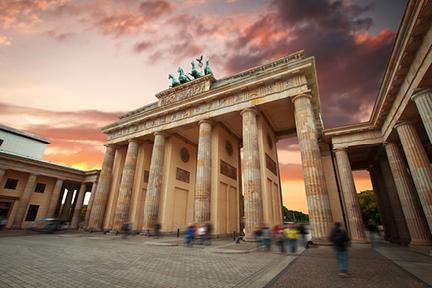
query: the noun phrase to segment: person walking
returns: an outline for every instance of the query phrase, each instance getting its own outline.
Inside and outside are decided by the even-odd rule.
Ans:
[[[287,251],[285,251],[284,238],[283,229],[281,226],[277,225],[275,225],[273,229],[273,236],[274,234],[276,244],[279,248],[281,253],[283,254]]]
[[[191,224],[186,228],[185,235],[185,245],[188,247],[192,247],[193,243],[194,235],[194,229],[193,224]]]
[[[334,245],[336,252],[337,259],[339,270],[339,276],[344,277],[348,277],[348,258],[347,249],[350,240],[345,230],[342,229],[340,222],[336,222],[334,227],[331,232],[330,236],[330,240]]]
[[[288,241],[290,253],[291,253],[295,254],[297,251],[297,243],[298,231],[294,224],[289,224],[287,229],[284,231],[287,239]]]
[[[161,225],[160,223],[156,223],[154,229],[154,236],[155,238],[159,238],[160,236]]]

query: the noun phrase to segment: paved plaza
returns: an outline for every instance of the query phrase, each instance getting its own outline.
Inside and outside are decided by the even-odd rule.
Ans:
[[[345,279],[338,278],[333,251],[330,247],[311,248],[298,257],[281,255],[274,251],[268,253],[253,251],[254,243],[244,243],[236,246],[227,240],[215,240],[211,246],[188,248],[176,244],[176,238],[149,239],[141,236],[131,236],[126,241],[119,237],[99,234],[56,234],[52,235],[36,234],[25,236],[11,234],[6,237],[0,234],[0,287],[181,287],[339,287],[428,287],[383,256],[369,248],[351,248],[351,258],[350,269],[352,277]]]
[[[274,253],[259,252],[235,254],[215,253],[214,251],[217,246],[231,245],[229,241],[214,241],[213,246],[209,247],[196,246],[192,249],[181,246],[169,246],[149,245],[155,241],[139,236],[134,236],[124,240],[119,237],[96,234],[66,234],[64,235],[34,235],[22,237],[6,237],[0,238],[0,276],[0,287],[159,287],[250,287],[250,281],[254,282],[254,277],[266,274],[272,268],[288,258]]]

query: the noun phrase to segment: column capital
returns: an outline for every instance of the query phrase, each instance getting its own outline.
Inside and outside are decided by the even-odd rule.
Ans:
[[[394,126],[395,129],[397,129],[402,126],[411,125],[415,124],[414,123],[413,121],[407,120],[400,120],[402,121],[398,121]]]
[[[411,98],[414,102],[418,96],[421,96],[426,94],[430,94],[432,97],[432,89],[428,88],[424,89],[420,88],[421,89],[416,89],[411,97]]]
[[[206,123],[212,126],[216,125],[215,124],[215,122],[211,120],[207,119],[202,119],[204,120],[200,120],[198,123],[198,125],[201,125],[202,123]]]
[[[159,136],[168,137],[169,135],[169,134],[163,131],[157,131],[153,133],[154,136],[161,135]]]
[[[133,139],[128,139],[128,143],[138,143],[139,145],[140,141],[140,140],[136,138],[131,138]]]
[[[248,112],[252,112],[256,115],[258,115],[258,110],[256,108],[253,107],[247,108],[241,111],[240,114],[242,117],[244,113]]]
[[[308,93],[303,93],[301,94],[296,95],[292,97],[291,96],[291,100],[293,103],[298,99],[305,97],[309,99],[310,100],[312,99],[312,95]]]

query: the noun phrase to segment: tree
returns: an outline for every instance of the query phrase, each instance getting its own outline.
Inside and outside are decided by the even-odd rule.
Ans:
[[[359,201],[360,209],[362,214],[363,222],[366,224],[370,222],[370,221],[377,224],[380,224],[380,220],[377,205],[375,196],[374,191],[370,190],[366,190],[359,193],[357,195]]]
[[[283,211],[284,221],[287,222],[297,222],[304,223],[309,221],[309,219],[308,214],[305,214],[299,211],[291,210],[287,210],[289,209],[284,206],[283,207]]]

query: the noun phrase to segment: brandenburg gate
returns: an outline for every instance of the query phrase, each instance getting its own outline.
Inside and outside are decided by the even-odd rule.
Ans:
[[[351,170],[369,170],[381,220],[384,226],[386,240],[403,244],[430,245],[432,224],[432,168],[429,157],[431,134],[432,96],[430,58],[427,54],[432,44],[432,30],[420,25],[411,32],[399,36],[369,121],[328,129],[323,128],[320,109],[320,101],[314,57],[305,57],[302,50],[275,61],[216,81],[208,65],[204,75],[199,74],[192,63],[192,76],[197,79],[189,81],[180,67],[178,81],[170,74],[173,87],[157,94],[158,101],[123,115],[118,121],[102,129],[107,136],[106,151],[91,210],[87,229],[94,231],[121,231],[124,223],[131,223],[133,232],[150,231],[159,223],[163,233],[175,233],[184,229],[190,223],[204,224],[210,222],[214,228],[214,234],[222,236],[245,231],[246,239],[253,239],[253,230],[264,225],[271,226],[283,223],[280,173],[276,145],[280,139],[297,136],[301,155],[312,240],[317,243],[326,243],[333,222],[342,222],[354,243],[366,243],[367,239]],[[423,42],[405,40],[420,34],[425,35]],[[402,25],[411,23],[408,14]],[[411,9],[425,9],[422,5]],[[394,73],[400,76],[391,78]]]
[[[108,137],[105,156],[91,214],[89,229],[119,231],[124,223],[132,223],[134,231],[145,231],[160,222],[163,232],[174,232],[178,229],[183,230],[188,223],[201,224],[211,222],[217,235],[239,233],[243,216],[246,237],[251,237],[255,228],[264,225],[283,224],[281,185],[276,142],[283,137],[297,135],[301,151],[311,225],[316,239],[327,237],[327,232],[333,221],[323,163],[326,160],[318,139],[322,133],[322,125],[314,59],[305,57],[301,51],[268,64],[248,70],[227,78],[217,80],[210,74],[166,90],[157,94],[158,101],[122,116],[118,122],[103,128]]]

